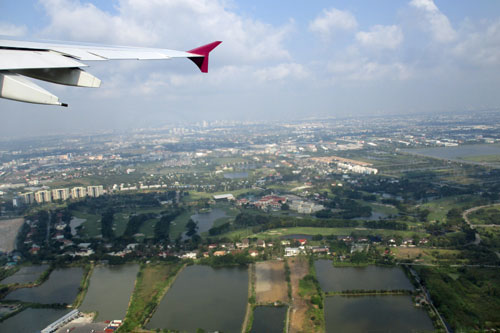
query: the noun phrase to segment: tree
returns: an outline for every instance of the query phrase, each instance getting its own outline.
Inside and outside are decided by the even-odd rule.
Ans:
[[[186,223],[186,228],[187,230],[186,235],[189,237],[194,236],[192,235],[196,234],[198,227],[197,223],[196,223],[191,219],[190,218],[187,224]]]

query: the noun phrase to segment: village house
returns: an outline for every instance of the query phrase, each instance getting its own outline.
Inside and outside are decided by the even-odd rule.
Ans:
[[[329,248],[324,246],[323,247],[317,246],[312,246],[311,249],[312,253],[325,254],[329,254]]]
[[[187,252],[183,254],[182,253],[181,258],[186,259],[196,259],[197,257],[197,253],[195,252]]]
[[[300,249],[298,248],[286,247],[285,250],[285,256],[287,257],[296,256],[300,254]]]
[[[225,250],[221,250],[219,251],[215,251],[213,255],[217,257],[219,256],[223,256],[226,255],[226,251]]]
[[[302,246],[303,246],[307,243],[307,239],[295,239],[293,240],[297,242]]]
[[[240,249],[245,249],[249,247],[249,241],[246,237],[245,239],[242,239],[241,242],[237,242],[236,245],[237,248]]]

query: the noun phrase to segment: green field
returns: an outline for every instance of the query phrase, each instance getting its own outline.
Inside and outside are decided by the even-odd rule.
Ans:
[[[484,224],[488,225],[489,224],[496,224],[500,225],[500,205],[493,206],[487,207],[471,212],[468,217],[471,223],[479,225]]]
[[[174,240],[180,235],[184,232],[186,231],[186,226],[190,218],[193,214],[191,211],[186,211],[180,215],[175,218],[170,225],[170,240]]]
[[[449,210],[453,208],[462,208],[471,207],[475,205],[474,201],[477,201],[477,197],[466,195],[461,196],[449,197],[440,199],[434,200],[430,202],[420,205],[420,209],[429,209],[430,213],[428,217],[428,221],[440,221],[442,222],[446,220],[446,216]]]
[[[439,311],[445,318],[448,323],[458,332],[481,332],[489,328],[500,329],[500,323],[500,282],[500,270],[487,268],[456,268],[417,267],[416,269],[419,273],[429,291],[434,302]]]
[[[384,236],[399,235],[403,237],[411,237],[416,234],[420,235],[422,237],[426,237],[429,235],[423,232],[409,231],[401,231],[381,229],[351,228],[337,228],[315,227],[293,227],[291,228],[284,228],[268,230],[257,234],[253,233],[251,228],[237,230],[223,235],[230,238],[253,237],[265,239],[268,238],[277,238],[281,236],[296,234],[315,235],[320,234],[324,236],[333,235],[341,236],[344,235],[350,235],[353,231],[360,235],[379,235]]]
[[[159,263],[155,264],[142,265],[137,277],[134,291],[131,298],[131,302],[127,312],[124,324],[119,330],[121,332],[128,332],[141,327],[156,308],[166,290],[170,285],[181,268],[181,264],[168,264]]]
[[[101,235],[101,226],[100,219],[101,221],[101,216],[93,214],[90,214],[78,211],[72,211],[72,215],[78,218],[82,219],[86,219],[86,220],[82,225],[82,227],[81,232],[83,236],[88,237],[95,237]]]
[[[484,155],[480,156],[470,156],[459,158],[468,161],[470,161],[482,163],[500,163],[500,155]]]

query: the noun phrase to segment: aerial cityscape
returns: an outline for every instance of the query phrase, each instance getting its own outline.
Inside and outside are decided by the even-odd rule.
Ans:
[[[376,117],[364,120],[353,118],[264,123],[204,121],[161,128],[77,136],[50,136],[0,142],[1,156],[2,282],[4,325],[30,311],[50,311],[31,315],[56,327],[104,330],[111,325],[119,325],[121,332],[145,329],[256,331],[272,316],[278,331],[323,331],[332,325],[363,331],[363,326],[352,327],[333,310],[351,301],[360,311],[373,305],[383,312],[402,311],[409,322],[378,323],[383,330],[400,327],[404,332],[405,324],[422,331],[492,330],[498,327],[498,296],[500,257],[499,197],[500,179],[500,112],[496,111]],[[78,309],[66,319],[67,309]],[[200,316],[191,317],[191,311],[199,311]],[[210,302],[223,296],[224,302]]]
[[[271,2],[260,0],[64,0],[0,1],[0,332],[56,333],[147,332],[229,333],[500,332],[500,7],[500,1],[398,0],[387,2],[356,0]]]

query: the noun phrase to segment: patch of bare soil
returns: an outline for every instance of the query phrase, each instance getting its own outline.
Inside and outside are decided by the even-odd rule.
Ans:
[[[307,318],[308,302],[299,295],[299,281],[306,276],[309,272],[309,266],[308,262],[306,258],[297,257],[289,260],[289,265],[291,274],[292,296],[292,305],[290,313],[290,327],[289,332],[294,333],[303,332],[304,328]]]
[[[17,218],[19,219],[0,220],[0,251],[5,252],[12,252],[15,248],[15,243],[17,235],[20,229],[24,222],[24,218]]]
[[[256,279],[255,289],[256,293],[256,301],[259,303],[270,303],[278,301],[285,303],[288,299],[287,290],[288,290],[284,271],[284,261],[267,261],[265,262],[258,262],[255,267]]]

